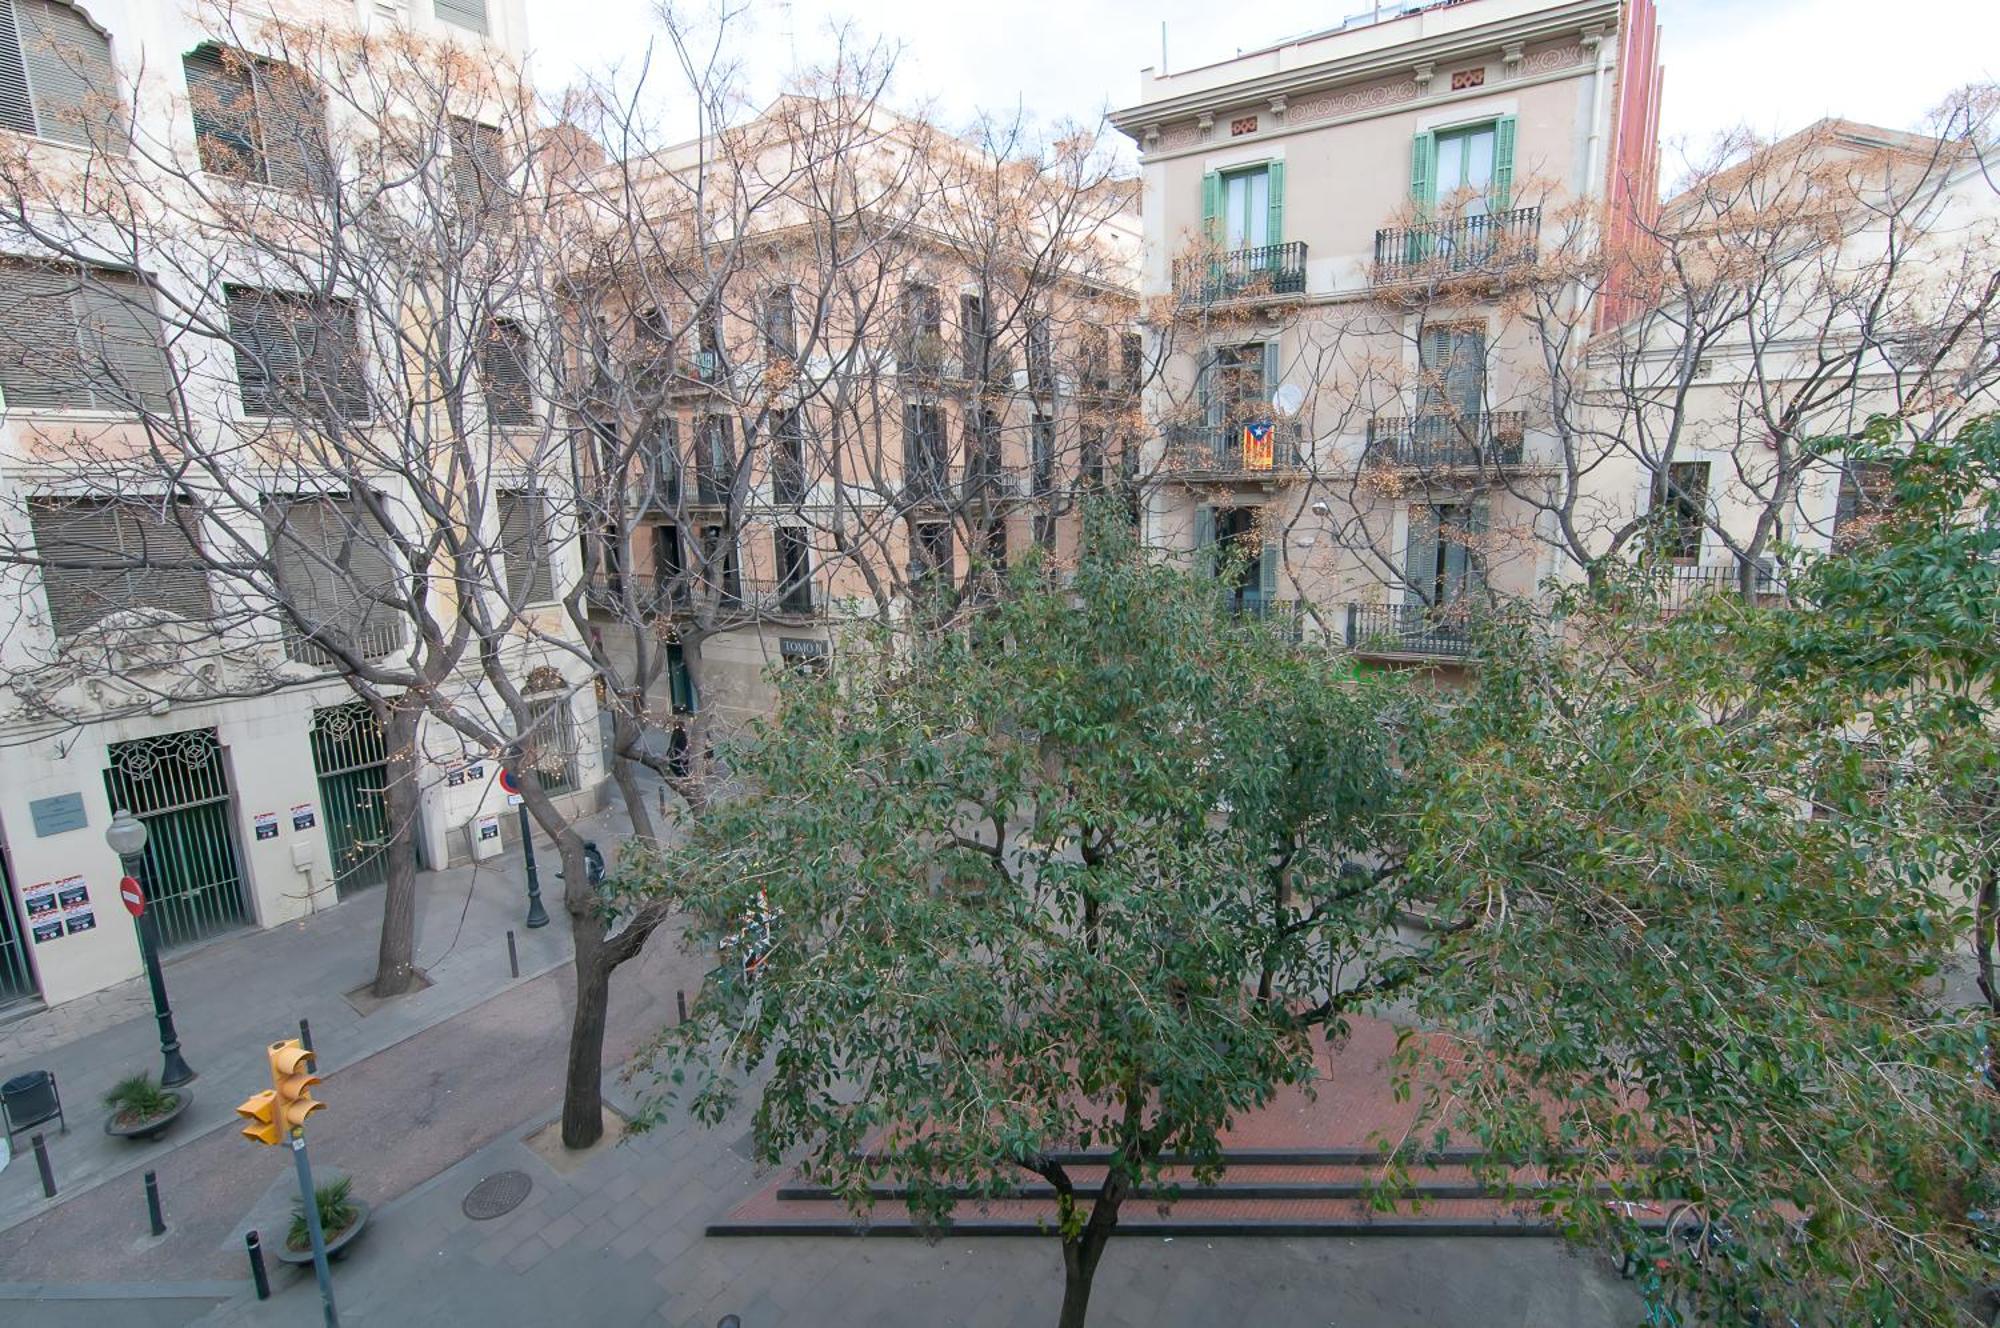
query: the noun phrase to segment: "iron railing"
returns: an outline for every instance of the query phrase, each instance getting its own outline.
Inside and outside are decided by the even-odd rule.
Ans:
[[[111,807],[130,809],[148,828],[141,873],[149,912],[157,917],[162,946],[171,949],[195,943],[246,924],[234,801],[215,728],[184,731],[110,745],[103,779]]]
[[[380,660],[397,652],[403,645],[403,630],[400,620],[378,620],[364,624],[352,637],[364,660]],[[283,645],[286,658],[293,662],[319,668],[335,668],[335,660],[331,651],[295,628],[288,626],[283,632]]]
[[[1475,616],[1470,605],[1378,604],[1349,603],[1345,611],[1345,644],[1358,653],[1429,658],[1466,658],[1474,652]]]
[[[1526,418],[1523,412],[1465,414],[1436,411],[1415,416],[1375,416],[1369,421],[1366,457],[1370,463],[1418,468],[1437,468],[1489,466],[1512,467],[1522,464]]]
[[[1390,285],[1492,272],[1535,261],[1541,216],[1537,206],[1487,214],[1377,230],[1375,240],[1373,278],[1375,285]]]
[[[1175,292],[1184,301],[1201,304],[1305,293],[1307,245],[1302,240],[1270,245],[1239,249],[1210,256],[1186,258],[1175,266]]]
[[[1670,610],[1682,609],[1704,597],[1717,594],[1740,595],[1742,587],[1742,565],[1740,561],[1711,564],[1675,564],[1668,567],[1661,597],[1662,606]],[[1759,563],[1751,572],[1752,594],[1761,598],[1780,594],[1774,566],[1767,560]]]
[[[1267,596],[1257,591],[1234,589],[1224,593],[1224,607],[1227,612],[1238,617],[1251,618],[1272,623],[1277,631],[1295,641],[1302,638],[1304,615],[1299,601]]]
[[[829,605],[825,588],[808,577],[788,582],[730,576],[712,582],[693,574],[679,575],[663,580],[649,573],[617,573],[600,571],[586,585],[586,601],[593,609],[612,614],[624,613],[628,601],[644,617],[692,613],[712,600],[717,614],[723,617],[815,617]]]
[[[1169,426],[1166,432],[1166,468],[1185,477],[1209,476],[1254,478],[1264,475],[1296,471],[1302,467],[1301,431],[1295,421],[1271,420],[1267,435],[1269,454],[1246,425],[1207,426],[1203,425]]]

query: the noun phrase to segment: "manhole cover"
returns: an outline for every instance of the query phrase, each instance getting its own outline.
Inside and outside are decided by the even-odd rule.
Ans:
[[[531,1190],[532,1181],[527,1173],[520,1171],[505,1171],[484,1178],[469,1191],[462,1204],[463,1214],[475,1221],[497,1218],[511,1211],[523,1202]]]

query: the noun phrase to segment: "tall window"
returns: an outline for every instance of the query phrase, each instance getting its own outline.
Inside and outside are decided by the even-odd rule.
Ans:
[[[1260,166],[1248,170],[1224,172],[1221,183],[1221,245],[1228,250],[1263,247],[1274,242],[1270,225],[1270,175],[1267,167]]]
[[[212,614],[206,575],[201,566],[197,515],[191,504],[162,500],[79,498],[29,500],[29,516],[38,555],[46,561],[41,577],[56,635],[72,635],[115,613],[148,612],[181,622],[202,621]]]
[[[741,599],[740,573],[737,542],[733,533],[721,525],[707,525],[700,530],[701,580],[716,587],[722,602],[735,602]]]
[[[912,523],[911,570],[912,581],[918,583],[935,582],[948,586],[953,580],[952,530],[949,522],[924,521]]]
[[[1027,365],[1030,391],[1037,394],[1045,394],[1053,390],[1054,380],[1052,329],[1049,317],[1045,314],[1036,314],[1030,317],[1027,330]]]
[[[400,643],[399,616],[387,601],[400,593],[392,559],[394,550],[387,533],[360,503],[348,497],[315,496],[276,502],[271,546],[279,593],[318,638],[332,637],[370,658],[389,653]],[[325,665],[332,659],[326,651],[288,623],[287,654],[302,662]]]
[[[527,329],[515,320],[495,318],[489,320],[478,351],[478,367],[485,394],[488,416],[493,423],[505,427],[533,426],[537,420],[532,369],[532,344]]]
[[[1136,332],[1121,332],[1119,338],[1119,383],[1123,392],[1136,394],[1141,387],[1144,370],[1143,334]]]
[[[912,282],[904,285],[900,292],[901,336],[902,344],[899,350],[899,361],[904,368],[938,369],[943,359],[941,309],[937,288],[931,284]]]
[[[0,127],[41,138],[123,152],[126,142],[109,39],[72,5],[51,0],[0,0]]]
[[[1517,122],[1514,116],[1503,116],[1485,123],[1417,134],[1412,145],[1412,198],[1421,212],[1443,205],[1462,217],[1476,217],[1511,207]]]
[[[1031,460],[1033,496],[1044,497],[1051,493],[1054,487],[1055,445],[1055,420],[1053,416],[1038,413],[1033,416],[1031,432]]]
[[[656,594],[661,597],[684,595],[682,583],[686,570],[679,528],[670,524],[661,524],[651,527],[652,547],[652,569]]]
[[[965,474],[968,480],[996,482],[1001,473],[1001,422],[995,411],[983,405],[966,408],[964,415]]]
[[[763,308],[763,338],[767,356],[774,360],[791,361],[797,357],[796,313],[792,286],[780,285],[766,293]]]
[[[1887,461],[1851,461],[1842,464],[1832,536],[1833,549],[1843,552],[1857,545],[1878,518],[1890,510],[1894,489],[1892,467]]]
[[[1406,570],[1410,603],[1433,608],[1446,608],[1467,603],[1484,584],[1477,548],[1479,536],[1485,528],[1485,515],[1482,503],[1413,504],[1409,513],[1408,547]]]
[[[1659,553],[1678,562],[1693,563],[1699,561],[1706,511],[1706,498],[1710,475],[1710,462],[1672,462],[1663,473],[1655,472],[1651,508],[1655,525],[1654,546]]]
[[[778,575],[779,606],[787,612],[802,613],[812,610],[813,588],[811,578],[811,563],[808,533],[805,527],[786,524],[773,527],[774,557]]]
[[[199,153],[203,170],[288,189],[322,188],[332,179],[323,112],[318,91],[304,73],[284,64],[213,45],[205,45],[183,57]]]
[[[85,409],[125,412],[166,408],[170,378],[151,293],[139,279],[126,273],[0,261],[0,387],[7,405],[17,408]]]
[[[1438,426],[1449,430],[1455,423],[1468,425],[1477,420],[1484,410],[1486,354],[1484,329],[1473,327],[1427,327],[1419,341],[1420,374],[1419,417],[1440,422]]]
[[[715,506],[727,504],[733,490],[736,466],[733,442],[733,422],[731,416],[718,412],[702,415],[700,423],[700,453],[697,459],[697,500],[704,505]]]
[[[441,21],[481,34],[486,34],[490,32],[487,0],[433,0],[435,16]]]
[[[1206,408],[1207,421],[1210,429],[1231,430],[1248,421],[1268,416],[1275,366],[1277,343],[1254,342],[1215,348],[1200,385]]]
[[[904,405],[904,475],[906,486],[936,486],[943,484],[948,472],[948,461],[945,445],[941,410],[936,404],[911,402]]]
[[[490,209],[509,196],[508,182],[509,174],[501,131],[497,128],[459,117],[449,117],[448,128],[451,146],[451,179],[454,196],[462,215],[475,216]]]
[[[643,460],[644,479],[647,486],[647,500],[650,505],[672,507],[680,502],[681,460],[677,421],[671,417],[659,421]]]
[[[773,412],[770,424],[773,440],[771,463],[774,501],[781,504],[796,504],[804,501],[806,495],[805,444],[802,414],[798,409],[786,409]]]
[[[545,495],[539,490],[499,490],[495,496],[500,528],[499,550],[504,560],[506,594],[512,606],[544,603],[554,599],[552,558],[548,531]]]
[[[355,310],[348,301],[231,286],[225,288],[231,341],[235,354],[242,408],[246,416],[366,419],[370,411]]]
[[[993,346],[983,297],[975,292],[960,296],[959,320],[964,373],[966,377],[979,381],[986,381],[992,366]]]

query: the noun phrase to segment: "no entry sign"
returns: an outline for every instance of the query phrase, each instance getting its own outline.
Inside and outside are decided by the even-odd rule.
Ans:
[[[519,806],[524,801],[519,788],[518,777],[511,769],[504,767],[499,771],[498,782],[510,805]]]
[[[144,912],[145,900],[141,885],[134,877],[126,876],[121,879],[119,887],[120,898],[128,912],[137,919]]]

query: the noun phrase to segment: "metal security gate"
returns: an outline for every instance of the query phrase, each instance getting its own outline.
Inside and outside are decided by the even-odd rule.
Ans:
[[[246,924],[233,802],[216,730],[210,727],[111,745],[105,783],[113,809],[130,809],[149,830],[142,863],[149,908],[157,914],[162,945],[170,948],[192,944]]]
[[[309,734],[338,897],[345,898],[354,891],[384,884],[387,875],[388,817],[386,802],[387,755],[385,737],[381,724],[365,701],[316,709]]]
[[[28,958],[4,843],[0,841],[0,1009],[36,998],[40,993]]]

